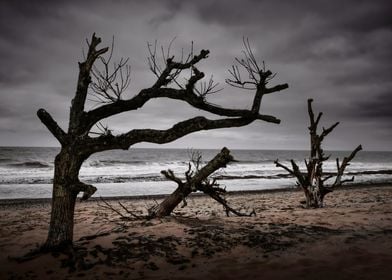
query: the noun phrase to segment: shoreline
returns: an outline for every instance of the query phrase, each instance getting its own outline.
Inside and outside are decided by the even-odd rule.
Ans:
[[[293,186],[294,187],[286,187],[270,189],[254,190],[244,190],[228,191],[226,194],[230,196],[235,195],[241,195],[264,194],[272,193],[289,192],[302,192],[302,190],[298,188]],[[0,199],[0,207],[8,205],[25,204],[50,204],[52,199],[53,198],[13,198],[9,199]],[[170,194],[157,194],[155,195],[146,195],[124,196],[114,196],[102,197],[104,199],[109,201],[124,200],[130,200],[130,201],[162,199],[168,196]],[[347,184],[335,189],[334,192],[338,191],[342,189],[358,189],[372,187],[392,187],[392,182],[372,183],[367,182],[363,183],[357,183]],[[88,199],[90,200],[83,202],[85,203],[99,201],[101,200],[101,197],[95,197],[94,196]],[[208,196],[203,193],[198,192],[196,193],[191,193],[189,197]],[[77,204],[79,201],[77,198]]]

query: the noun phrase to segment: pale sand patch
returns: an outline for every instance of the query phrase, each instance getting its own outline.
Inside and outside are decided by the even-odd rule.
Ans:
[[[228,201],[237,209],[249,210],[255,209],[257,217],[227,217],[219,204],[205,196],[189,197],[187,207],[176,209],[176,217],[147,221],[125,221],[120,219],[116,213],[98,206],[97,200],[77,204],[75,215],[75,240],[76,252],[80,257],[76,261],[63,254],[56,255],[46,254],[29,261],[21,263],[11,260],[8,256],[19,256],[38,246],[45,239],[50,213],[50,203],[45,201],[0,202],[0,279],[64,279],[68,278],[93,279],[201,279],[318,279],[392,279],[392,186],[368,186],[356,188],[343,188],[326,196],[326,207],[322,209],[303,209],[298,202],[304,198],[301,192],[287,191],[248,193],[228,195]],[[139,214],[146,214],[146,209],[154,204],[153,199],[126,199],[121,201],[128,209]],[[113,206],[121,210],[116,200],[109,200]]]

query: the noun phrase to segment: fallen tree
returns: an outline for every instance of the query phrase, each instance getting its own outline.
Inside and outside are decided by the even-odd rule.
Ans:
[[[175,182],[178,186],[174,192],[168,196],[159,204],[153,207],[149,211],[149,217],[158,217],[158,218],[171,215],[174,209],[183,201],[186,207],[186,198],[193,192],[202,192],[208,195],[223,206],[227,216],[232,213],[238,216],[248,216],[255,215],[254,210],[250,213],[243,213],[236,210],[229,205],[224,196],[226,192],[225,188],[221,188],[215,179],[209,179],[209,176],[219,169],[225,167],[230,162],[234,160],[229,150],[225,147],[210,161],[205,166],[201,168],[201,155],[194,154],[192,159],[188,166],[188,169],[185,173],[185,181],[175,175],[172,170],[162,171],[161,172],[167,179]]]
[[[331,156],[326,156],[322,147],[322,142],[327,135],[332,132],[335,127],[340,123],[338,122],[326,129],[324,127],[321,133],[317,132],[319,122],[322,116],[322,112],[321,111],[315,119],[315,116],[312,107],[312,99],[307,100],[310,125],[308,128],[310,133],[310,155],[308,160],[305,160],[306,172],[302,172],[297,164],[294,160],[290,161],[292,169],[276,160],[275,162],[276,166],[284,169],[297,178],[297,184],[304,192],[306,200],[306,208],[321,208],[324,204],[324,197],[329,193],[333,191],[336,187],[340,186],[344,183],[354,181],[354,175],[349,179],[342,179],[346,168],[350,163],[350,161],[354,158],[358,151],[362,150],[362,146],[360,145],[353,150],[348,157],[345,157],[341,163],[337,157],[336,164],[337,168],[336,175],[325,175],[323,171],[323,163],[328,160]],[[333,183],[327,186],[325,182],[332,179],[334,176],[335,178]]]

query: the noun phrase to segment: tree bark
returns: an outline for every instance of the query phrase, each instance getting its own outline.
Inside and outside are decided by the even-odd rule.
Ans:
[[[307,186],[303,188],[306,200],[306,208],[321,208],[323,204],[323,196],[321,191],[319,187],[315,186]]]
[[[74,223],[74,211],[77,194],[79,193],[79,181],[78,176],[80,167],[83,161],[79,156],[76,156],[77,153],[68,147],[63,147],[59,154],[55,157],[55,169],[53,185],[51,216],[47,239],[43,247],[44,250],[60,249],[72,244]]]
[[[172,212],[190,193],[198,191],[205,191],[207,185],[209,186],[208,190],[213,191],[213,185],[205,182],[210,175],[220,168],[224,167],[234,158],[230,155],[230,151],[226,148],[223,148],[220,153],[219,153],[210,161],[193,176],[190,175],[190,168],[186,174],[187,179],[186,182],[182,182],[179,178],[175,177],[174,173],[171,170],[167,171],[162,171],[162,174],[167,178],[171,180],[176,182],[178,185],[177,189],[174,192],[164,199],[164,201],[155,208],[151,210],[150,217],[160,217],[169,216]]]
[[[150,212],[150,216],[153,217],[162,218],[160,217],[170,216],[174,209],[192,192],[191,188],[187,185],[180,185],[182,186],[178,186],[176,190],[171,194],[164,199],[157,207]]]
[[[69,186],[64,185],[54,184],[53,186],[52,207],[50,223],[48,235],[47,239],[43,247],[44,250],[61,249],[66,247],[72,245],[73,236],[74,220],[74,210],[76,198],[76,194],[70,190]]]

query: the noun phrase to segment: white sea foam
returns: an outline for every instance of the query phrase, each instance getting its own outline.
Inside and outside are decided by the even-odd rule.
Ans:
[[[185,150],[145,149],[133,149],[129,151],[114,151],[97,154],[93,156],[84,163],[80,172],[80,180],[93,183],[99,187],[97,195],[108,196],[164,194],[173,189],[173,183],[168,181],[160,174],[161,170],[172,169],[178,176],[182,176],[188,167],[189,151]],[[53,177],[53,160],[59,150],[55,148],[0,148],[0,198],[16,198],[51,197],[51,184]],[[228,190],[245,190],[278,188],[295,185],[295,179],[289,177],[286,171],[277,167],[273,162],[277,157],[284,163],[289,165],[289,159],[294,158],[304,170],[303,159],[307,157],[307,152],[301,151],[232,151],[237,162],[230,163],[225,169],[220,170],[213,175],[221,178],[220,183],[226,185]],[[362,150],[347,169],[348,173],[356,177],[356,182],[379,182],[392,181],[392,152],[363,152]],[[336,172],[336,160],[330,160],[324,164],[324,171],[329,172]],[[207,163],[218,151],[216,150],[203,150],[203,160]],[[331,158],[347,156],[348,152],[333,152]]]

